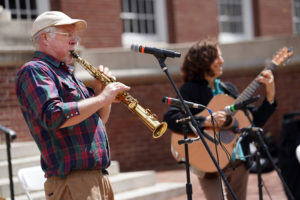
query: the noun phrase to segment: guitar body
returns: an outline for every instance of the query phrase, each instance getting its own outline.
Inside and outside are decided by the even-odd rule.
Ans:
[[[222,170],[228,165],[230,161],[228,155],[231,156],[234,148],[235,143],[240,134],[236,134],[229,130],[220,130],[216,129],[217,138],[220,137],[221,143],[217,144],[217,154],[216,151],[216,146],[214,142],[204,137],[212,153],[217,161],[217,155],[218,153],[219,165]],[[192,168],[195,172],[201,175],[216,173],[217,169],[214,164],[206,149],[201,140],[198,140],[188,145],[189,155],[189,161]],[[179,145],[177,141],[185,139],[182,133],[177,133],[173,132],[171,136],[171,151],[174,158],[178,161],[184,161],[185,157],[184,144]],[[225,94],[221,94],[216,96],[211,100],[207,106],[209,108],[214,112],[222,110],[227,106],[233,103],[235,99]],[[237,123],[237,127],[240,128],[246,127],[250,125],[250,123],[243,111],[237,111],[233,117],[234,117]],[[206,133],[210,135],[214,139],[214,133],[212,128],[208,128],[210,129],[205,129]],[[209,112],[205,110],[200,113],[196,116],[208,116]],[[196,137],[195,134],[189,134],[188,137]],[[223,148],[227,151],[226,153]]]

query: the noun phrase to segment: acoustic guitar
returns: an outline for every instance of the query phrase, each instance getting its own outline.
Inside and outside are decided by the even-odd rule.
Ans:
[[[236,141],[240,135],[239,133],[234,133],[229,129],[215,129],[216,137],[214,137],[214,130],[211,128],[205,128],[203,132],[215,140],[209,140],[208,138],[204,137],[211,151],[215,158],[218,156],[218,160],[220,168],[223,169],[229,164],[230,160]],[[194,172],[201,176],[209,174],[213,174],[217,172],[217,170],[206,149],[201,140],[199,140],[189,144],[189,157],[190,165]],[[228,95],[222,94],[217,95],[211,100],[207,106],[210,109],[214,112],[225,109],[226,106],[243,102],[251,97],[256,90],[261,84],[256,80],[260,74],[247,86],[247,88],[235,99]],[[185,161],[185,156],[184,145],[179,145],[178,141],[184,139],[184,134],[173,132],[171,136],[171,151],[174,158],[178,161]],[[273,58],[270,66],[265,67],[264,70],[268,69],[272,71],[277,67],[284,63],[285,61],[293,55],[293,50],[290,48],[283,47]],[[236,128],[241,128],[248,127],[250,124],[249,120],[243,111],[239,110],[233,113],[232,117],[235,122]],[[208,116],[209,114],[208,110],[204,110],[195,116]],[[195,137],[197,135],[193,134],[188,134],[188,138]]]

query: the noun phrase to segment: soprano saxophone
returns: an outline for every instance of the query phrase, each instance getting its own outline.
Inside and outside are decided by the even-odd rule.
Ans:
[[[165,122],[160,122],[158,121],[158,117],[148,109],[144,109],[143,107],[139,105],[138,101],[134,98],[127,92],[122,92],[117,96],[122,102],[126,104],[131,111],[137,114],[137,115],[153,132],[152,136],[154,137],[152,138],[157,138],[163,135],[167,128],[167,123]],[[71,56],[75,58],[77,62],[95,78],[99,80],[103,83],[101,84],[107,85],[111,83],[116,81],[115,79],[106,75],[102,72],[98,70],[81,57],[74,51],[71,51]]]

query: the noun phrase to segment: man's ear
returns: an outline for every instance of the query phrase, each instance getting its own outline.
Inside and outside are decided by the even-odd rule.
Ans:
[[[48,35],[46,33],[42,33],[42,36],[44,40],[48,41]]]
[[[45,33],[41,33],[40,38],[41,42],[45,45],[47,45],[49,40],[49,36]]]

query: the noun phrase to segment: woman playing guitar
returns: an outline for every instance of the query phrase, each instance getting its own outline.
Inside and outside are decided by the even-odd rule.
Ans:
[[[218,77],[222,75],[223,71],[223,65],[224,61],[221,50],[218,43],[213,40],[204,40],[198,42],[191,47],[188,52],[181,67],[181,71],[184,84],[181,86],[180,91],[184,99],[198,104],[208,105],[210,109],[210,103],[216,98],[221,95],[228,96],[233,99],[237,97],[239,93],[234,85],[230,83],[221,81]],[[230,158],[218,158],[227,160],[231,163],[222,168],[222,169],[234,192],[239,200],[246,200],[246,194],[249,171],[249,165],[244,156],[248,154],[249,150],[249,143],[246,138],[240,144],[239,148],[232,148],[238,150],[235,155]],[[271,70],[265,70],[260,73],[256,80],[265,86],[266,97],[260,106],[256,108],[251,108],[250,111],[253,117],[253,123],[258,127],[262,127],[274,111],[276,107],[275,96],[275,89],[274,78]],[[222,182],[219,176],[208,176],[197,173],[199,181],[207,199],[211,200],[232,198],[229,192],[226,192],[227,188],[222,187]],[[164,119],[168,124],[168,128],[177,133],[182,133],[182,124],[175,121],[186,116],[180,107],[170,106],[168,110],[165,114]],[[197,116],[197,120],[200,128],[207,129],[212,128],[211,119],[211,115],[205,115],[197,109],[191,109],[192,114]],[[228,130],[227,120],[228,116],[222,108],[218,110],[214,110],[212,115],[215,121],[216,126],[222,129],[225,125]],[[204,156],[199,152],[191,150],[190,156],[197,154],[195,158],[200,158]],[[192,134],[192,130],[188,126],[188,132]],[[193,165],[193,158],[190,164]],[[196,143],[201,143],[201,141],[197,141]],[[216,151],[215,148],[210,151]],[[222,100],[218,103],[222,104]],[[208,160],[207,162],[212,162]]]

